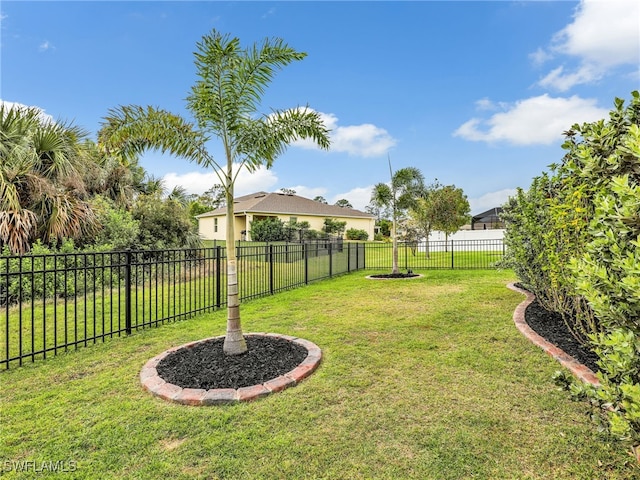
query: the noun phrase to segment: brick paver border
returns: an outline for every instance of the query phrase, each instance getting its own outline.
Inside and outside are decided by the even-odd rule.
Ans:
[[[293,370],[283,375],[268,381],[263,384],[235,389],[230,388],[205,390],[201,389],[183,388],[167,382],[159,376],[156,367],[167,356],[180,349],[191,348],[195,345],[222,337],[214,337],[196,341],[172,348],[151,359],[145,364],[140,373],[140,380],[144,388],[154,395],[164,400],[185,405],[199,406],[227,404],[237,402],[255,400],[296,385],[315,371],[321,362],[322,356],[320,348],[310,341],[292,336],[270,333],[249,333],[244,336],[265,336],[278,338],[293,342],[305,348],[308,352],[307,357]]]
[[[600,382],[593,371],[559,348],[546,340],[529,327],[525,320],[525,311],[528,305],[534,301],[535,297],[531,292],[521,289],[511,283],[506,286],[512,290],[526,295],[526,299],[516,307],[513,316],[514,322],[521,333],[533,343],[542,349],[566,368],[577,378],[583,382],[591,384],[595,386],[600,386]]]

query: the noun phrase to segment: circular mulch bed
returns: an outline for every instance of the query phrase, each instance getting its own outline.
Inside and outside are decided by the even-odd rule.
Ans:
[[[223,347],[224,337],[216,337],[189,343],[169,350],[148,361],[139,376],[144,387],[156,396],[173,402],[190,405],[210,405],[253,400],[295,385],[313,372],[321,362],[321,350],[314,344],[306,340],[283,335],[271,334],[246,334],[245,338],[247,342],[248,350],[245,354],[229,356],[224,354]]]
[[[410,273],[398,273],[396,274],[377,274],[369,275],[365,278],[370,279],[405,279],[418,278],[424,276],[420,274]]]

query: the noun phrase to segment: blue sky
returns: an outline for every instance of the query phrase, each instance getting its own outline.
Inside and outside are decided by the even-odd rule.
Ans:
[[[322,194],[331,204],[344,197],[361,210],[368,204],[372,185],[389,180],[388,156],[394,169],[410,166],[419,168],[427,180],[460,186],[470,199],[473,214],[502,204],[517,187],[527,188],[534,177],[562,158],[562,132],[575,123],[605,118],[616,96],[629,100],[631,91],[640,87],[640,3],[636,0],[528,1],[316,2],[110,1],[40,2],[3,0],[0,4],[1,31],[0,60],[0,101],[40,107],[46,115],[84,127],[94,137],[109,109],[125,104],[154,105],[190,118],[184,100],[196,79],[193,57],[197,41],[213,29],[236,36],[245,47],[269,37],[279,37],[308,57],[280,71],[264,96],[262,112],[308,105],[321,114],[332,131],[332,149],[327,153],[295,144],[270,169],[239,177],[236,194],[291,188],[309,199]],[[215,174],[185,160],[148,152],[140,162],[151,175],[164,178],[167,188],[180,184],[192,193],[200,193],[218,182]],[[212,142],[209,149],[220,162],[225,163],[218,142]]]

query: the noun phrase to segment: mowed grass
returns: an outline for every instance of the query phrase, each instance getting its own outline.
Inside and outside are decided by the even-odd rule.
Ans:
[[[362,271],[242,304],[243,327],[246,332],[275,332],[307,338],[324,351],[321,367],[300,385],[251,403],[214,407],[189,407],[166,403],[142,390],[138,376],[145,361],[172,346],[224,333],[226,312],[219,311],[89,347],[0,373],[0,468],[4,478],[34,478],[34,472],[18,473],[10,467],[20,462],[73,462],[75,472],[55,473],[55,478],[190,479],[242,478],[331,479],[463,479],[563,479],[640,478],[639,468],[623,446],[601,439],[588,417],[585,404],[572,402],[550,379],[558,364],[522,336],[513,325],[512,312],[524,297],[504,287],[514,276],[508,271],[427,271],[421,279],[394,281],[366,280]]]

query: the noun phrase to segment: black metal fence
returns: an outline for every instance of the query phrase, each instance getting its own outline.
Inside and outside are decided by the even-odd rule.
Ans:
[[[0,368],[6,368],[99,342],[106,339],[218,309],[226,305],[226,249],[220,246],[210,248],[151,251],[100,252],[13,256],[0,257]],[[272,294],[344,273],[364,269],[385,271],[391,269],[392,249],[390,244],[320,241],[303,244],[239,244],[235,247],[238,263],[240,300],[245,300]],[[399,263],[402,269],[457,268],[492,268],[502,256],[502,242],[450,242],[446,245],[432,241],[429,246],[416,244],[400,244],[399,249]]]
[[[398,248],[398,265],[401,270],[455,269],[495,269],[505,254],[505,247],[502,239],[493,239],[491,240],[458,240],[399,243]],[[392,265],[392,246],[387,243],[368,243],[366,251],[366,269],[387,269]]]

